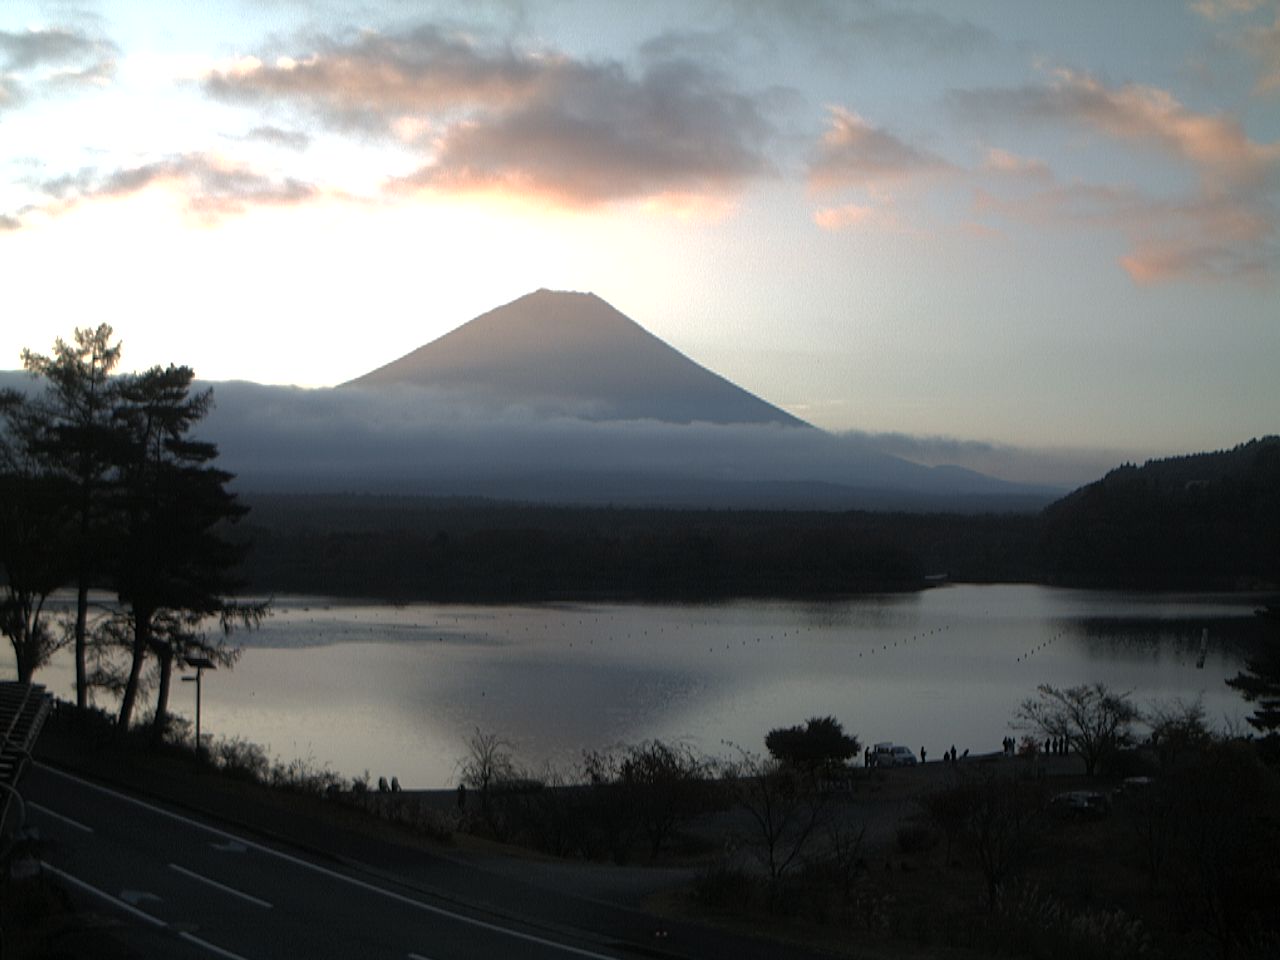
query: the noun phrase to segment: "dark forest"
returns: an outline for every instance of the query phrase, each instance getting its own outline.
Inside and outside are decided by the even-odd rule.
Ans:
[[[977,582],[1041,582],[1061,585],[1145,589],[1272,589],[1280,580],[1280,438],[1271,437],[1225,451],[1121,467],[1038,513],[977,514],[556,507],[482,500],[360,496],[243,495],[252,512],[232,533],[251,547],[243,569],[249,590],[264,593],[309,593],[401,599],[516,601],[544,599],[704,599],[748,596],[813,597],[920,588],[943,579]]]

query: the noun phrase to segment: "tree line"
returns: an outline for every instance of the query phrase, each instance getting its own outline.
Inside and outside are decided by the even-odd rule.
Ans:
[[[929,574],[948,573],[955,579],[1024,581],[1032,578],[1036,528],[1034,515],[932,515],[899,513],[557,506],[459,498],[245,493],[254,514],[233,535],[254,548],[242,568],[252,591],[377,597],[404,600],[524,601],[542,599],[715,599],[739,596],[821,597],[871,591],[920,589]]]
[[[22,363],[36,381],[34,391],[0,390],[0,565],[4,572],[0,628],[13,647],[19,680],[25,682],[65,644],[74,646],[77,706],[85,709],[91,687],[105,688],[121,696],[117,725],[127,727],[149,679],[145,669],[152,663],[157,691],[153,724],[158,734],[164,730],[173,667],[189,656],[204,656],[228,666],[238,654],[224,639],[233,626],[257,623],[266,607],[227,601],[244,548],[223,533],[248,511],[227,488],[232,475],[216,467],[217,447],[192,435],[212,404],[212,390],[194,391],[191,367],[168,364],[133,374],[116,374],[122,348],[109,325],[76,330],[71,344],[59,338],[49,356],[24,349]],[[61,588],[75,588],[75,616],[69,623],[55,622],[46,606],[52,593]],[[90,590],[112,591],[118,603],[91,619]],[[203,627],[213,617],[223,632],[210,639]]]
[[[1280,436],[1252,440],[1230,450],[1151,461],[1142,466],[1124,465],[1048,507],[1041,518],[1040,563],[1045,581],[1074,586],[1151,589],[1202,589],[1275,588],[1280,581]]]
[[[255,548],[244,569],[252,590],[430,600],[519,601],[546,599],[714,599],[745,596],[810,597],[920,588],[931,574],[969,582],[1031,582],[1104,588],[1177,589],[1273,588],[1280,583],[1280,437],[1269,437],[1226,451],[1122,467],[1039,513],[972,514],[549,506],[477,499],[343,495],[251,494],[255,518],[235,533]]]

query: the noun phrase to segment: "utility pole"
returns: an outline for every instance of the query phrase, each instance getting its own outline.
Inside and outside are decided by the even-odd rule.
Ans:
[[[188,656],[184,658],[187,666],[196,668],[195,677],[187,676],[182,677],[183,682],[194,682],[196,687],[195,736],[196,753],[199,758],[202,749],[201,736],[201,688],[202,674],[205,669],[216,670],[216,666],[213,661],[206,657],[194,657]]]

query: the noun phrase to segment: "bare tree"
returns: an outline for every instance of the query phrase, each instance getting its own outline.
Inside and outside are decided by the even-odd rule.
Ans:
[[[921,803],[946,836],[949,862],[953,841],[957,840],[976,858],[985,881],[988,906],[994,908],[1004,886],[1026,857],[1040,816],[1045,807],[1043,793],[1037,785],[987,770],[957,777],[949,785],[926,796]]]
[[[1144,787],[1124,794],[1120,806],[1124,817],[1133,831],[1138,843],[1151,892],[1158,893],[1173,844],[1182,825],[1182,795],[1165,781],[1149,783]]]
[[[986,772],[968,787],[971,806],[965,832],[976,854],[986,883],[989,907],[993,908],[1004,885],[1028,856],[1030,843],[1044,807],[1044,798],[1039,787],[1032,783]]]
[[[630,831],[637,828],[643,835],[651,857],[655,857],[681,824],[707,806],[706,764],[686,745],[652,740],[624,747],[620,752],[587,752],[583,760],[583,774],[598,799],[596,806],[606,824],[613,827],[609,841],[616,859],[624,850]]]
[[[1014,715],[1021,729],[1031,729],[1048,738],[1063,738],[1084,760],[1087,774],[1093,777],[1099,766],[1118,750],[1132,742],[1132,725],[1141,718],[1141,713],[1128,699],[1129,693],[1116,693],[1100,682],[1062,689],[1044,683],[1038,687],[1038,697],[1025,699]]]
[[[956,839],[961,837],[969,822],[974,805],[972,791],[966,783],[954,782],[943,788],[924,795],[917,800],[934,824],[941,830],[946,841],[945,860],[947,865],[951,866]]]
[[[1149,708],[1145,719],[1151,731],[1151,739],[1161,768],[1167,770],[1174,768],[1190,757],[1198,757],[1215,739],[1207,724],[1202,701],[1198,699],[1188,704],[1177,698],[1171,701],[1154,702]]]
[[[776,896],[782,880],[789,870],[805,861],[809,845],[831,818],[831,794],[821,789],[817,778],[811,773],[772,759],[764,759],[742,750],[739,759],[727,772],[725,778],[736,802],[748,815],[752,828],[747,838],[748,845],[768,874],[772,896]]]
[[[482,809],[487,816],[490,811],[491,790],[497,784],[515,779],[519,774],[512,753],[513,745],[496,733],[483,731],[477,727],[466,743],[467,754],[459,763],[460,782],[467,787],[480,791]]]

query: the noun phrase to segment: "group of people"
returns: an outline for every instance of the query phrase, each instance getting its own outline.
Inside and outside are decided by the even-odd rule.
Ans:
[[[1045,738],[1042,751],[1046,755],[1065,756],[1070,753],[1070,741],[1067,736]],[[1002,753],[1008,757],[1013,757],[1017,750],[1017,740],[1011,736],[1005,736],[1002,741]],[[958,756],[956,747],[952,745],[948,750],[944,750],[941,758],[944,763],[967,758],[969,753],[968,749]],[[869,747],[864,752],[864,765],[870,767],[874,765],[875,752]],[[1024,750],[1034,751],[1040,748],[1039,742],[1028,739],[1024,743]],[[920,763],[926,762],[927,754],[926,748],[922,746],[919,751]]]
[[[1066,756],[1070,751],[1070,742],[1067,736],[1045,738],[1043,746],[1043,753],[1048,755]],[[1014,757],[1017,745],[1014,737],[1006,736],[1002,742],[1004,756]],[[1033,751],[1039,742],[1031,741]],[[1028,742],[1024,741],[1024,750]]]
[[[956,747],[953,743],[949,750],[944,750],[942,758],[942,762],[955,762],[957,759]],[[926,762],[927,752],[925,747],[921,745],[920,752],[920,760],[922,764]],[[969,751],[966,749],[962,756],[967,757]]]

